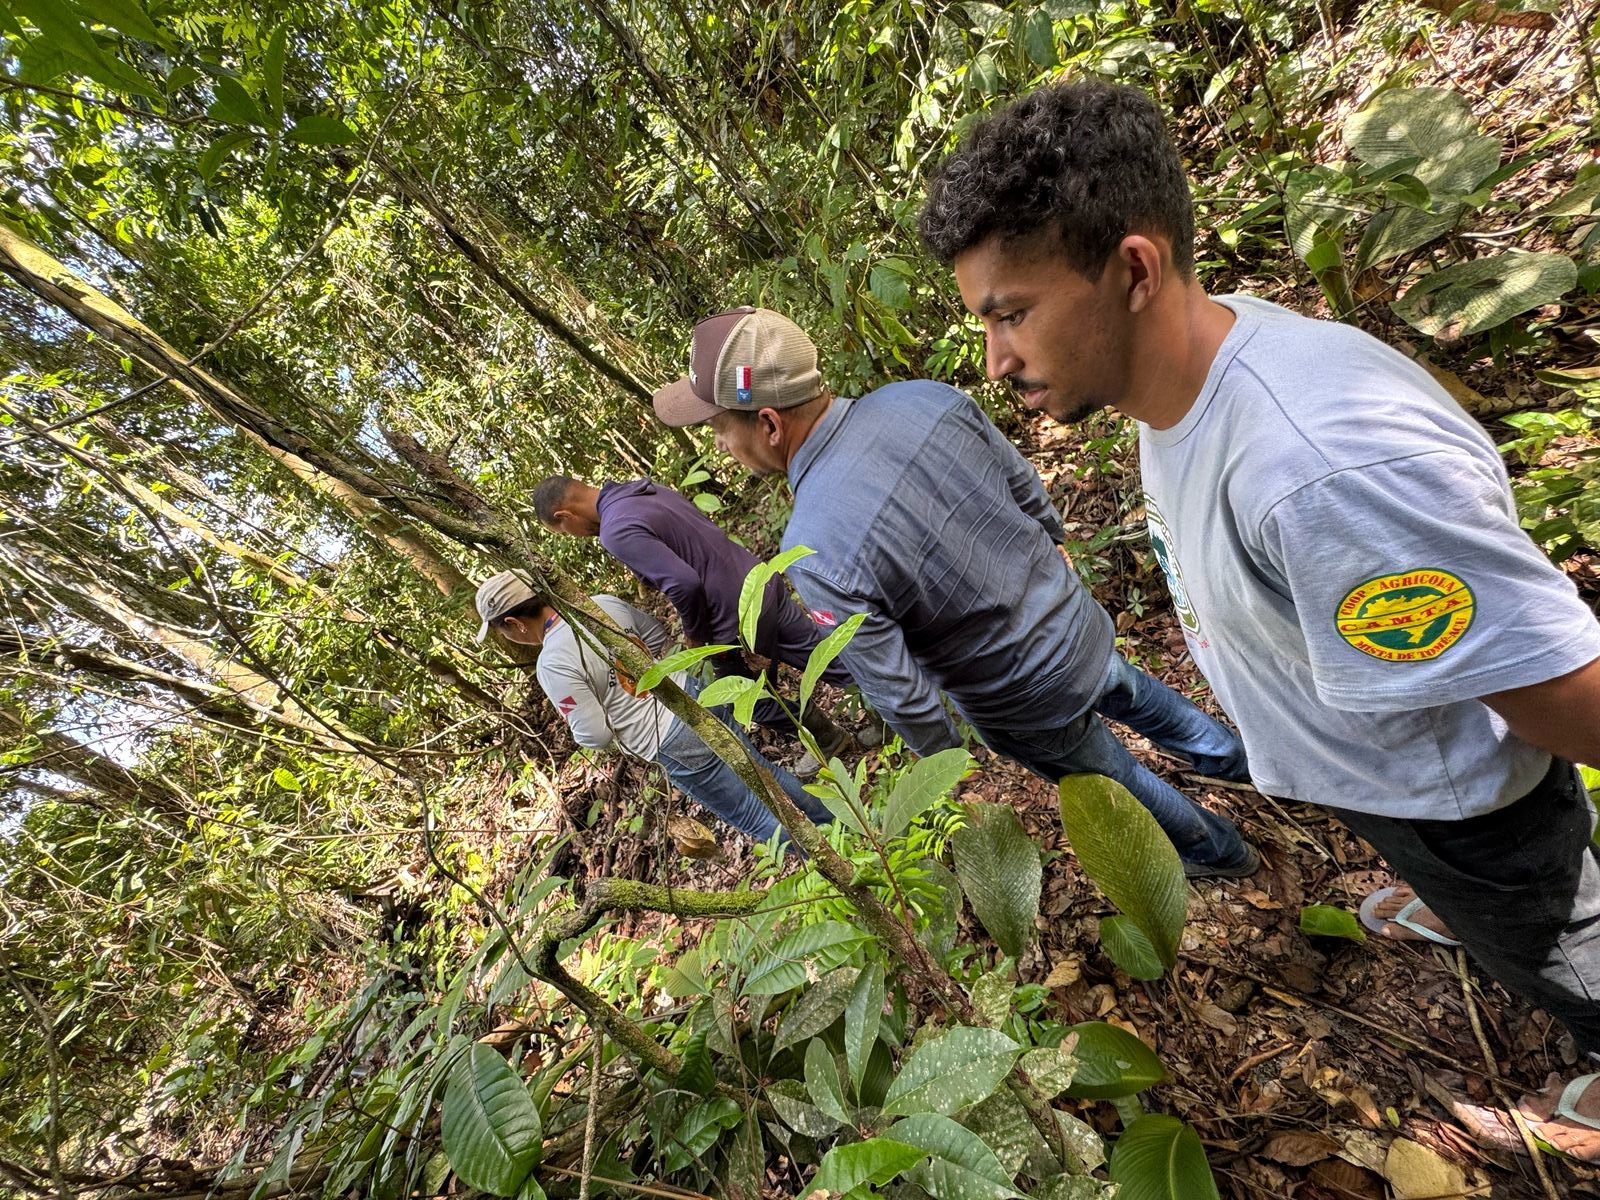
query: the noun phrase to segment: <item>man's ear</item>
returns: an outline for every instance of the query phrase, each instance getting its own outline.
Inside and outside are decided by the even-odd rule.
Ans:
[[[779,412],[771,408],[760,409],[757,416],[760,437],[773,447],[778,447],[782,444],[783,436],[783,419]]]
[[[1153,303],[1164,282],[1167,258],[1163,255],[1162,243],[1140,234],[1132,234],[1122,240],[1118,248],[1118,257],[1128,279],[1126,300],[1129,313],[1136,314],[1143,311]]]

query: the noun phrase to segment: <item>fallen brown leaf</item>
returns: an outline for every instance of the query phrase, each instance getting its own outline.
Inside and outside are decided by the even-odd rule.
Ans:
[[[1302,1131],[1287,1131],[1273,1135],[1261,1151],[1263,1157],[1291,1166],[1302,1167],[1331,1157],[1343,1148],[1341,1143],[1332,1138],[1320,1133]]]

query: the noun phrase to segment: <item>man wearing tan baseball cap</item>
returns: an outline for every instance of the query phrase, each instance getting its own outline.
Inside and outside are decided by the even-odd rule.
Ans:
[[[989,745],[1051,781],[1072,773],[1101,773],[1122,782],[1158,818],[1193,875],[1245,876],[1260,868],[1260,856],[1227,820],[1204,809],[1134,759],[1096,715],[1113,718],[1184,758],[1202,775],[1247,780],[1247,759],[1237,735],[1116,653],[1114,625],[1058,551],[1065,530],[1033,468],[966,394],[926,379],[890,384],[857,399],[837,398],[823,385],[814,344],[796,324],[770,309],[741,308],[709,317],[693,329],[689,376],[654,395],[655,412],[669,426],[710,423],[718,447],[758,475],[786,474],[794,493],[794,510],[782,546],[812,549],[786,572],[817,623],[832,627],[857,612],[869,614],[840,656],[871,704],[912,750],[923,756],[962,743],[939,694],[946,695]]]

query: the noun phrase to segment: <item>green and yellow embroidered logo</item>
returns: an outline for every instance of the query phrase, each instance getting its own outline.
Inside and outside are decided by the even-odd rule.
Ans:
[[[1379,576],[1359,584],[1346,595],[1337,608],[1337,626],[1340,636],[1354,648],[1373,657],[1392,662],[1425,661],[1438,657],[1461,639],[1474,619],[1475,601],[1471,588],[1458,576],[1439,569],[1418,569]]]

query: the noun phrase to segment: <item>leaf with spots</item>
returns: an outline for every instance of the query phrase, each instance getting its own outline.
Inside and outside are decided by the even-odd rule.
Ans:
[[[1011,1176],[991,1149],[972,1131],[939,1114],[926,1113],[905,1118],[886,1131],[886,1136],[925,1150],[931,1158],[908,1173],[909,1181],[920,1186],[937,1200],[1004,1200],[1022,1195],[1013,1188]]]
[[[1008,1074],[1019,1050],[1015,1042],[998,1030],[967,1027],[957,1027],[917,1049],[903,1067],[886,1095],[883,1109],[886,1115],[905,1115],[923,1112],[935,1112],[949,1115],[988,1096]]]
[[[861,972],[854,967],[841,967],[824,976],[814,985],[803,992],[780,1021],[773,1043],[774,1052],[813,1037],[829,1027],[845,1011]]]

